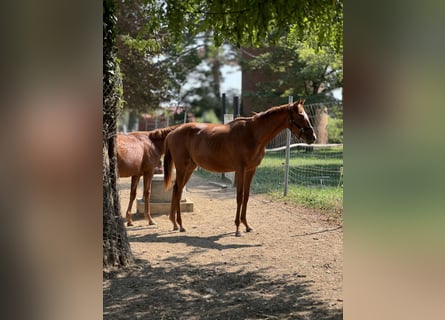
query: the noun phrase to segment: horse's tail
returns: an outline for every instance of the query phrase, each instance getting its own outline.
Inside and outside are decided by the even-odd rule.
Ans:
[[[164,166],[164,186],[165,190],[169,190],[172,185],[172,180],[173,162],[170,151],[168,145],[168,138],[165,142]]]

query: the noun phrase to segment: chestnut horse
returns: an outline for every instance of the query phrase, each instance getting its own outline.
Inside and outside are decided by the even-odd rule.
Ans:
[[[167,190],[172,184],[172,165],[176,166],[176,180],[174,184],[171,206],[170,219],[173,224],[173,230],[177,230],[184,231],[179,203],[184,186],[197,166],[213,172],[228,172],[235,171],[235,176],[237,192],[237,207],[235,220],[236,230],[236,236],[241,236],[239,229],[241,221],[246,227],[246,233],[253,230],[248,224],[246,218],[247,203],[249,198],[250,186],[257,167],[265,155],[265,148],[268,142],[284,129],[289,128],[292,132],[309,144],[313,143],[316,139],[316,135],[303,106],[304,100],[299,99],[296,103],[272,107],[264,112],[260,112],[252,117],[240,117],[226,124],[187,123],[183,125],[168,135],[165,141],[164,172],[164,183]]]
[[[127,225],[132,226],[131,210],[136,194],[136,190],[141,176],[144,177],[144,215],[150,225],[155,225],[150,213],[149,204],[151,185],[152,180],[156,167],[160,167],[161,157],[164,153],[164,142],[166,135],[179,126],[174,126],[166,128],[150,131],[140,131],[127,134],[117,133],[117,155],[118,173],[120,177],[131,177],[131,186],[130,199],[126,214]]]

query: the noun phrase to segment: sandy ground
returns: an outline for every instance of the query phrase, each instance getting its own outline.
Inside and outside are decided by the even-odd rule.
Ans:
[[[251,195],[248,207],[247,218],[254,231],[235,238],[234,218],[236,207],[235,192],[233,187],[222,188],[195,175],[189,181],[186,197],[194,203],[194,212],[183,213],[183,224],[187,231],[182,233],[172,231],[172,225],[167,215],[152,214],[157,226],[150,226],[142,219],[137,220],[127,230],[133,253],[136,259],[135,265],[123,271],[104,273],[104,319],[342,319],[343,241],[343,231],[341,226],[328,223],[326,214],[272,201],[266,195]],[[121,206],[124,213],[128,203],[130,179],[120,179]],[[137,211],[135,202],[133,212]]]

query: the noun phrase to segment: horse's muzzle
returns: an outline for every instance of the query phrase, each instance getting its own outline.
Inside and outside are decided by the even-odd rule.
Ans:
[[[308,136],[306,136],[304,140],[305,140],[307,144],[311,144],[315,142],[317,138],[316,134],[314,132],[312,135]]]

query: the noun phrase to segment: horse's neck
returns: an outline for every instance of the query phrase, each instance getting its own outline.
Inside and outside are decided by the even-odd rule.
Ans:
[[[158,150],[162,153],[164,153],[164,141],[167,135],[172,131],[178,127],[180,125],[175,125],[177,126],[173,126],[161,129],[156,130],[149,133],[149,137],[152,142],[157,150]]]
[[[156,149],[157,150],[162,154],[164,153],[164,139],[153,139],[152,142]]]
[[[177,126],[172,126],[152,131],[149,132],[149,138],[152,140],[164,140],[168,134],[169,133],[173,130],[179,126],[180,125],[175,125]]]
[[[260,144],[265,146],[277,135],[284,129],[288,128],[289,120],[289,114],[286,108],[281,108],[272,112],[266,112],[262,114],[258,114],[254,119],[253,123],[254,127],[254,134],[256,139]]]

